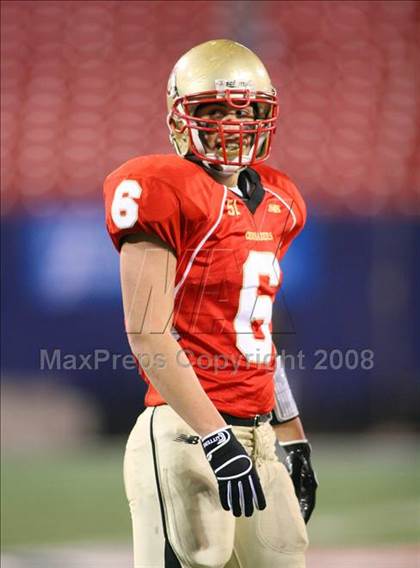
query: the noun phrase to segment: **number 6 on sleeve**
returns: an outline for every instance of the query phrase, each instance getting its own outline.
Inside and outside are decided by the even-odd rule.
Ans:
[[[138,217],[138,205],[135,200],[141,196],[142,188],[136,180],[125,179],[116,187],[111,208],[111,216],[116,226],[120,229],[127,229],[133,227],[137,221]]]

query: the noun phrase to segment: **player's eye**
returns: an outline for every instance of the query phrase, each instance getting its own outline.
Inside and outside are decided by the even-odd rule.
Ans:
[[[224,117],[224,113],[219,109],[215,109],[211,111],[210,110],[209,116],[211,119],[216,120],[220,120]]]
[[[195,120],[195,125],[200,128],[207,129],[205,130],[210,130],[214,129],[214,124],[211,122],[209,122],[205,119]],[[210,118],[212,117],[207,117]]]

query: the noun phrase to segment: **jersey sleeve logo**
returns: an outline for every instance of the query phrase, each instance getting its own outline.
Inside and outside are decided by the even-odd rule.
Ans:
[[[277,213],[277,214],[281,213],[281,207],[279,204],[275,203],[269,203],[268,206],[268,212],[273,213]]]

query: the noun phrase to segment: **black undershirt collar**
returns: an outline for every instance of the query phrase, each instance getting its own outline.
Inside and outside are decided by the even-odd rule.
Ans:
[[[244,203],[252,214],[254,214],[256,210],[261,203],[264,197],[264,190],[262,186],[260,178],[257,172],[250,168],[247,168],[241,172],[238,179],[238,186],[244,196]]]

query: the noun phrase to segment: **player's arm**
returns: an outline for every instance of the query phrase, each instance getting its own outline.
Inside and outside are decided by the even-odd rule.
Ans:
[[[251,459],[225,422],[203,389],[187,357],[176,340],[171,334],[176,263],[176,258],[172,251],[155,237],[136,234],[128,237],[121,250],[121,276],[124,310],[128,340],[134,355],[148,354],[149,364],[147,368],[147,374],[154,387],[158,390],[167,403],[200,435],[203,448],[218,482],[221,504],[225,510],[229,510],[236,516],[251,516],[255,508],[264,509],[266,505],[259,479]]]
[[[166,245],[154,237],[140,234],[127,237],[121,251],[121,280],[127,337],[133,354],[138,357],[142,354],[148,354],[149,365],[146,370],[148,376],[154,386],[173,409],[201,436],[227,425],[202,388],[188,359],[171,333],[176,263],[175,255]]]
[[[307,441],[307,440],[301,420],[299,416],[282,423],[274,423],[273,426],[278,440],[281,445],[285,445],[292,442],[299,441]]]
[[[294,486],[304,520],[308,522],[315,506],[316,492],[318,484],[311,462],[311,447],[306,437],[302,423],[299,417],[297,406],[290,388],[286,374],[280,357],[278,357],[274,376],[275,384],[275,399],[274,418],[272,424],[279,442],[286,454],[286,464]]]

